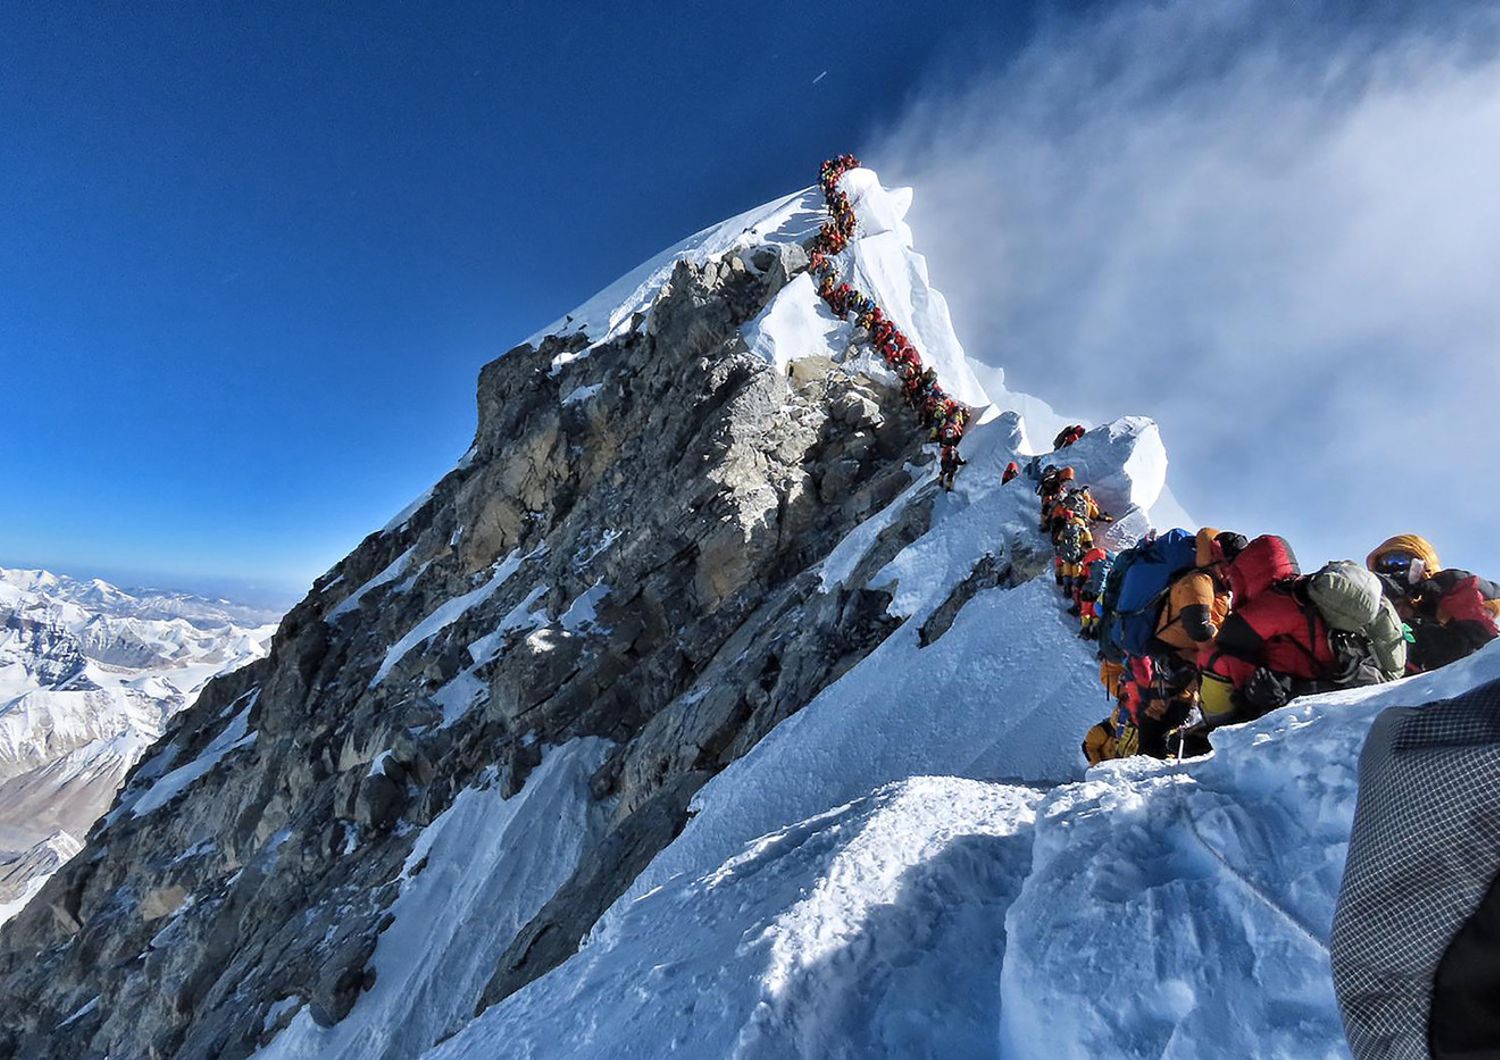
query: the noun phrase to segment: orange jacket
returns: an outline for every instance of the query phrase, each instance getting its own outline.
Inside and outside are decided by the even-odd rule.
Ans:
[[[1156,634],[1158,639],[1172,648],[1186,661],[1196,664],[1201,649],[1213,642],[1230,610],[1231,598],[1229,587],[1214,571],[1215,560],[1214,541],[1217,531],[1205,527],[1196,535],[1197,567],[1179,577],[1172,585],[1158,621]]]

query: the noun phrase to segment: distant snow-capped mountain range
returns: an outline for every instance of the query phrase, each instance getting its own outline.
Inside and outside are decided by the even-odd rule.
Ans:
[[[99,579],[80,580],[44,571],[0,568],[0,923],[16,912],[54,870],[76,852],[93,821],[108,807],[125,776],[177,712],[188,706],[209,678],[265,656],[279,615],[273,611],[180,592],[120,588]]]

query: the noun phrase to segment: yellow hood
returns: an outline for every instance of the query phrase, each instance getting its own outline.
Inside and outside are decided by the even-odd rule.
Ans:
[[[1374,570],[1380,557],[1391,554],[1406,554],[1422,560],[1426,573],[1432,574],[1441,570],[1439,558],[1433,546],[1423,537],[1413,534],[1399,534],[1388,539],[1370,553],[1367,559],[1367,567]]]

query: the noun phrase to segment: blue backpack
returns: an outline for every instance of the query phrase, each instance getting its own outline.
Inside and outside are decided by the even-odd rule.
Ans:
[[[1128,655],[1142,657],[1151,655],[1158,618],[1168,589],[1177,576],[1196,566],[1196,541],[1194,533],[1181,529],[1172,529],[1158,536],[1154,541],[1136,547],[1126,569],[1120,577],[1117,596],[1112,603],[1113,618],[1109,625],[1109,635],[1114,646]],[[1119,571],[1121,565],[1117,562],[1114,570]]]

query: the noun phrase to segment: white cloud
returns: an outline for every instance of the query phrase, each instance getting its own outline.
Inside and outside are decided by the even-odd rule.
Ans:
[[[1500,389],[1500,63],[1492,15],[1334,31],[1317,14],[1268,27],[1265,4],[1194,0],[1130,8],[1097,20],[1050,26],[1021,56],[963,87],[922,97],[866,152],[886,175],[918,187],[911,220],[971,355],[1007,367],[1011,384],[1094,419],[1142,411],[1160,420],[1174,460],[1173,484],[1188,509],[1222,526],[1287,533],[1309,564],[1335,554],[1357,556],[1392,531],[1429,533],[1449,562],[1500,571],[1494,513],[1500,505],[1495,408]]]

